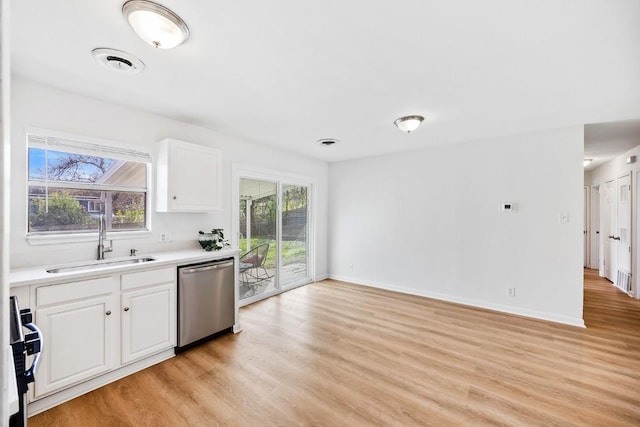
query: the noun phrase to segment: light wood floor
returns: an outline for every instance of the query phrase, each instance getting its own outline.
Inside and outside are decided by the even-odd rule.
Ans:
[[[328,280],[303,287],[241,309],[242,333],[223,337],[29,419],[30,425],[79,426],[110,425],[148,426],[277,425],[359,426],[364,425],[603,425],[640,425],[640,301],[627,297],[591,271],[585,271],[585,329],[549,323]]]

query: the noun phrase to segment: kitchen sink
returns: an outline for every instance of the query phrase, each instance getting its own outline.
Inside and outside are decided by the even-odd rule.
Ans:
[[[149,257],[139,257],[137,258],[130,258],[118,260],[96,261],[77,265],[57,267],[45,270],[49,273],[61,273],[82,271],[91,270],[95,270],[108,267],[113,267],[144,263],[152,261],[155,261],[155,258]]]

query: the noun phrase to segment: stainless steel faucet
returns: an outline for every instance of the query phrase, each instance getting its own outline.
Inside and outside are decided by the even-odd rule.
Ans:
[[[106,249],[104,243],[106,239],[106,222],[105,215],[101,214],[99,217],[98,234],[98,249],[97,260],[103,260],[105,252],[112,252],[113,250],[112,244],[112,240],[109,241],[109,247]]]

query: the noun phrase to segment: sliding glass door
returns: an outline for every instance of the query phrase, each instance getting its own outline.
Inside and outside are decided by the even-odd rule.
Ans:
[[[283,287],[294,286],[309,279],[308,268],[308,191],[306,186],[282,184],[281,243],[281,283]]]
[[[311,281],[309,246],[309,185],[292,184],[276,179],[266,179],[240,176],[238,196],[238,243],[240,250],[239,279],[239,298],[244,303],[256,301]]]

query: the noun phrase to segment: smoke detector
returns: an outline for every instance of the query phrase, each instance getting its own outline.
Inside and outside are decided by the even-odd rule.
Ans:
[[[322,138],[324,139],[320,139],[316,142],[324,146],[330,146],[335,144],[339,142],[339,140],[334,138]]]
[[[99,48],[92,50],[92,54],[96,61],[106,68],[116,72],[130,74],[136,74],[143,70],[145,66],[141,60],[131,54],[118,50],[107,48]]]

